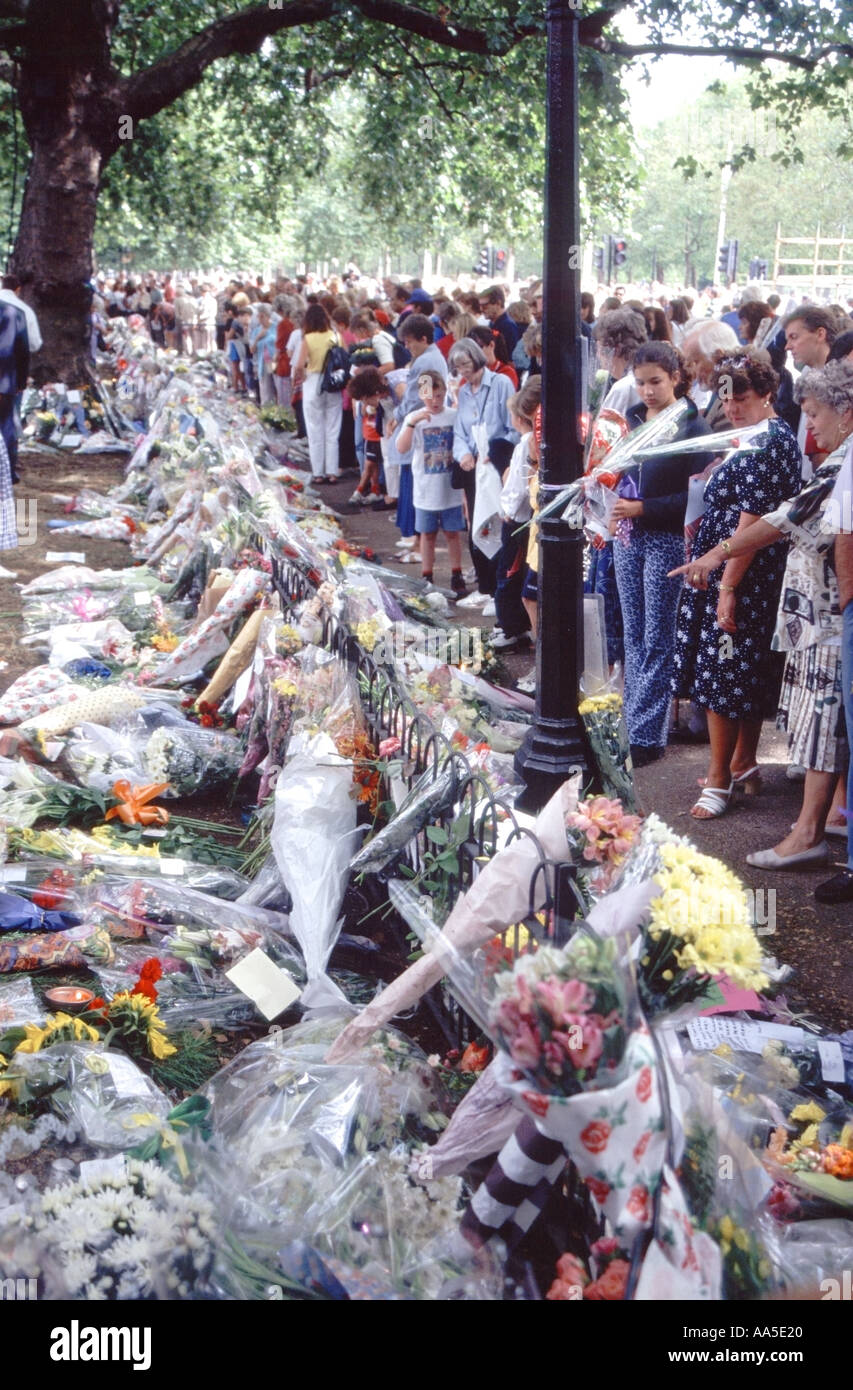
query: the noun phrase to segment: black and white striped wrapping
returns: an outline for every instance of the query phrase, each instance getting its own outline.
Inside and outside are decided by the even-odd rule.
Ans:
[[[526,1115],[521,1117],[515,1133],[507,1141],[472,1200],[462,1222],[462,1232],[471,1243],[480,1246],[499,1234],[510,1251],[516,1247],[545,1207],[551,1190],[568,1160],[563,1144],[541,1133],[532,1119]]]

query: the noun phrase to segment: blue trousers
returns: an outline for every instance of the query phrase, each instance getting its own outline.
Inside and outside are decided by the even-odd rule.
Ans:
[[[590,548],[590,564],[588,577],[584,586],[584,592],[602,594],[604,599],[606,639],[608,664],[612,666],[625,661],[622,614],[613,565],[613,554],[615,542],[611,542],[602,549]]]
[[[682,585],[680,579],[667,579],[667,573],[684,562],[684,534],[641,530],[635,523],[627,547],[617,540],[613,546],[614,565],[623,615],[625,655],[624,709],[631,744],[646,747],[665,747],[667,739],[677,612]]]
[[[851,758],[848,770],[846,805],[847,813],[853,812],[853,601],[847,603],[843,613],[842,664],[842,679],[847,735],[851,745]],[[853,871],[853,820],[848,820],[848,860],[847,867]]]

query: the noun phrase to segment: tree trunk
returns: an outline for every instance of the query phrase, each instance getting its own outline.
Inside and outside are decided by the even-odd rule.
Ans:
[[[32,369],[36,382],[61,381],[75,388],[89,377],[88,348],[90,325],[92,258],[97,198],[103,169],[120,142],[121,86],[110,60],[109,39],[118,13],[118,0],[29,0],[18,87],[21,114],[32,154],[23,200],[18,234],[11,264],[22,279],[22,296],[33,305],[40,322],[45,345],[35,358]]]
[[[24,194],[19,228],[11,266],[23,279],[23,297],[32,304],[38,318],[45,346],[33,359],[32,374],[37,382],[60,381],[73,388],[84,384],[88,374],[90,327],[92,257],[97,195],[104,156],[88,136],[70,123],[62,138],[39,142],[34,146],[32,162]]]

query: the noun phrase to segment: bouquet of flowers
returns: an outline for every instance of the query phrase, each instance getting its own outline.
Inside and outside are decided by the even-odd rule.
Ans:
[[[629,740],[623,714],[622,696],[614,691],[583,698],[578,707],[596,764],[606,791],[621,802],[628,811],[636,810],[635,794]]]
[[[625,813],[620,801],[602,796],[593,796],[579,802],[577,810],[567,814],[568,837],[573,859],[578,864],[581,891],[586,890],[589,894],[600,895],[611,887],[635,840],[641,824],[640,817]]]
[[[232,781],[236,776],[243,758],[241,743],[231,735],[199,727],[188,721],[181,725],[169,725],[156,729],[150,736],[142,754],[147,776],[155,783],[167,782],[169,787],[165,794],[177,797],[191,796],[202,789]]]
[[[635,1000],[616,941],[604,941],[582,928],[561,951],[545,947],[519,958],[510,972],[496,974],[490,1027],[500,1048],[495,1075],[523,1112],[523,1120],[472,1200],[463,1228],[476,1244],[512,1229],[511,1240],[528,1229],[539,1207],[527,1199],[545,1177],[553,1181],[568,1155],[621,1243],[630,1247],[637,1235],[651,1226],[654,1196],[660,1184],[667,1141],[655,1050]],[[501,1200],[508,1179],[513,1185],[513,1202]]]
[[[143,1300],[155,1298],[184,1299],[206,1293],[217,1241],[217,1223],[214,1208],[203,1195],[187,1192],[156,1163],[127,1158],[122,1172],[89,1176],[45,1192],[36,1211],[33,1232],[46,1266],[53,1260],[60,1262],[54,1297],[85,1300]]]

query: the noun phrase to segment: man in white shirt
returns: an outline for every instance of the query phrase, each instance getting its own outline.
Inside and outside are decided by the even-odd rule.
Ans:
[[[43,341],[35,312],[25,301],[20,298],[17,292],[20,288],[20,277],[12,273],[2,276],[2,289],[0,289],[0,300],[11,304],[23,313],[26,323],[28,336],[29,350],[31,355],[41,348]]]

